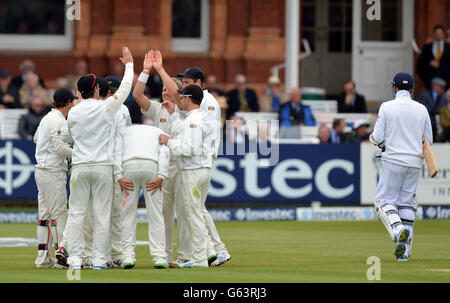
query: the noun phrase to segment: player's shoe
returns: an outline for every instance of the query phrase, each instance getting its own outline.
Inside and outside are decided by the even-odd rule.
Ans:
[[[120,259],[118,260],[110,261],[106,263],[107,268],[110,269],[114,269],[121,268],[122,260]]]
[[[180,258],[177,258],[177,259],[170,262],[169,261],[169,266],[172,268],[178,268],[180,263],[181,264],[188,262],[189,260],[184,259]]]
[[[154,263],[154,268],[159,269],[169,269],[170,267],[169,263],[164,261],[165,262],[159,262],[155,264]]]
[[[396,261],[400,262],[404,262],[408,261],[408,257],[406,256],[401,256],[403,257],[398,257],[397,256]]]
[[[195,264],[191,261],[189,261],[184,263],[178,264],[178,268],[209,268],[209,267],[206,261],[205,264]]]
[[[107,269],[107,267],[106,266],[102,266],[96,265],[97,266],[93,266],[93,270],[100,270]]]
[[[402,258],[404,255],[406,251],[406,244],[409,238],[409,234],[410,234],[409,230],[405,229],[402,229],[399,234],[396,243],[395,241],[394,254],[397,258]]]
[[[93,257],[91,257],[85,260],[83,266],[81,267],[86,268],[93,268]]]
[[[59,247],[55,254],[55,257],[58,265],[62,266],[66,268],[70,266],[68,264],[67,262],[68,254],[65,248],[61,246],[62,247]]]
[[[220,252],[217,254],[217,258],[213,263],[212,261],[212,265],[217,266],[223,265],[225,263],[231,259],[231,257],[227,250]]]
[[[212,266],[211,265],[217,258],[217,254],[214,254],[208,257],[208,266]]]
[[[130,261],[124,260],[121,265],[121,268],[124,269],[131,269],[135,267],[135,263],[132,261]]]

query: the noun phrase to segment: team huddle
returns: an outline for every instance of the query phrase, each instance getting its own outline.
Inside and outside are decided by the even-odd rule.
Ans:
[[[136,242],[137,208],[141,192],[144,197],[148,218],[148,233],[150,253],[155,268],[181,267],[186,268],[207,268],[212,265],[222,265],[231,258],[217,231],[213,221],[205,206],[206,199],[211,179],[212,164],[219,151],[221,114],[219,105],[213,96],[203,89],[204,75],[200,68],[192,67],[173,78],[163,69],[161,52],[151,50],[145,54],[143,68],[133,92],[133,96],[141,108],[142,113],[150,118],[155,126],[143,125],[132,125],[127,107],[123,105],[131,90],[134,73],[133,58],[129,49],[123,46],[121,61],[126,66],[122,80],[114,77],[98,78],[93,74],[81,77],[77,83],[77,95],[64,88],[56,91],[54,95],[54,109],[42,119],[34,138],[36,145],[36,168],[35,175],[38,192],[39,219],[37,228],[38,254],[35,263],[37,267],[57,267],[79,269],[134,268],[136,261],[135,247]],[[152,68],[164,82],[162,103],[150,100],[143,93]],[[177,216],[177,258],[173,251],[174,219],[175,211]],[[70,162],[72,166],[70,173],[70,193],[68,207],[66,187]],[[56,250],[53,259],[52,246]]]

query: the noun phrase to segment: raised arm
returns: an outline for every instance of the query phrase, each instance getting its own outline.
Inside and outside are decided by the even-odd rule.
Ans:
[[[150,56],[150,51],[145,54],[145,56],[143,64],[143,70],[140,75],[137,82],[133,92],[133,96],[136,101],[141,108],[143,112],[147,112],[151,106],[151,102],[144,94],[145,87],[149,76],[152,65],[152,59]]]
[[[181,100],[177,91],[178,87],[169,74],[164,70],[163,65],[162,56],[159,50],[154,51],[152,50],[151,49],[150,54],[152,57],[153,68],[157,71],[162,80],[164,84],[167,88],[172,99],[173,98],[174,98],[177,104]]]
[[[106,107],[106,111],[109,119],[113,122],[115,113],[119,110],[121,105],[124,103],[130,92],[134,75],[133,64],[133,58],[130,51],[125,45],[122,49],[122,57],[118,59],[120,59],[125,66],[125,72],[119,88],[114,95],[108,98],[104,102]]]

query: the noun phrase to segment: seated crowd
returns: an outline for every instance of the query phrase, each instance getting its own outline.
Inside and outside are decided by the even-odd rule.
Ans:
[[[317,138],[319,143],[357,143],[367,141],[369,121],[363,119],[347,124],[345,119],[340,117],[335,119],[330,126],[317,120],[311,107],[302,102],[302,92],[300,87],[291,88],[289,95],[283,93],[282,84],[279,78],[275,76],[269,77],[265,92],[261,97],[248,84],[246,76],[242,74],[236,75],[234,79],[235,87],[227,92],[218,83],[215,75],[211,74],[206,77],[205,87],[217,100],[221,107],[224,135],[226,131],[225,120],[236,121],[243,119],[236,117],[236,113],[256,112],[277,114],[279,122],[279,132],[280,138],[301,138],[301,132],[299,126],[308,126],[317,127]],[[25,109],[29,111],[21,117],[18,124],[18,133],[22,139],[31,140],[43,116],[51,110],[51,103],[53,91],[47,88],[43,80],[35,71],[35,64],[30,60],[25,60],[19,65],[20,74],[13,78],[7,70],[0,70],[0,109]],[[450,90],[446,90],[447,82],[439,77],[431,80],[431,89],[420,96],[419,101],[427,107],[431,119],[436,142],[450,141]],[[355,82],[349,81],[344,84],[342,93],[337,96],[337,113],[354,114],[363,114],[368,112],[364,96],[356,92]],[[53,86],[57,89],[64,87],[75,90],[75,84],[79,77],[86,74],[89,69],[86,60],[78,60],[75,65],[74,72],[63,77],[56,79]],[[128,107],[133,124],[151,124],[152,122],[143,116],[137,103],[134,99],[132,91],[124,104]],[[161,100],[162,88],[162,80],[156,75],[151,75],[144,93],[149,97]],[[110,80],[119,85],[121,80],[119,76],[123,73],[122,66],[112,66]],[[230,137],[240,141],[240,137],[235,135]],[[137,79],[137,74],[133,82],[133,89]],[[437,131],[439,123],[441,132]]]

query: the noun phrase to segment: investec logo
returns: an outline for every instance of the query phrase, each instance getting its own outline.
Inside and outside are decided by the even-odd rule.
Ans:
[[[19,149],[14,147],[12,141],[7,141],[4,147],[0,148],[0,188],[4,190],[6,195],[12,195],[14,189],[19,188],[25,184],[29,179],[31,175],[34,171],[34,167],[26,153]]]

